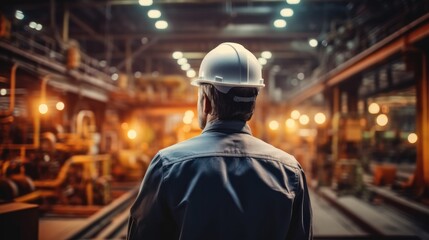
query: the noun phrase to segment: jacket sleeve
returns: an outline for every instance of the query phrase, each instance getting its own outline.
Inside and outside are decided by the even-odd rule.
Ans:
[[[286,239],[300,240],[307,239],[313,239],[312,218],[312,212],[308,188],[305,175],[302,169],[300,169],[300,173],[298,177],[299,186],[296,193],[296,197],[293,206],[293,210],[291,222],[291,226],[289,227],[289,231]]]
[[[168,216],[168,212],[163,201],[163,169],[161,156],[157,155],[152,161],[147,171],[136,199],[130,210],[130,214],[128,224],[128,230],[127,239],[163,239],[167,237],[166,235],[172,233],[170,228],[173,226]]]

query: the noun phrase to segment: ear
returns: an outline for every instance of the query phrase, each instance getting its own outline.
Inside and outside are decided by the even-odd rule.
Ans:
[[[212,107],[211,102],[205,93],[204,95],[203,93],[203,112],[208,115],[209,114],[212,112]]]

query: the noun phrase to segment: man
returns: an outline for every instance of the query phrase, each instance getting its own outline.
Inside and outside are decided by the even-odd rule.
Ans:
[[[261,67],[254,55],[237,43],[222,43],[206,55],[201,64],[199,72],[199,78],[193,81],[193,85],[199,86],[198,103],[198,114],[200,126],[203,130],[201,135],[162,150],[153,159],[144,179],[138,196],[130,211],[128,239],[159,239],[208,240],[212,239],[235,240],[259,239],[263,240],[312,239],[311,207],[305,177],[302,169],[294,157],[252,136],[249,127],[245,124],[252,116],[258,91],[264,86]]]

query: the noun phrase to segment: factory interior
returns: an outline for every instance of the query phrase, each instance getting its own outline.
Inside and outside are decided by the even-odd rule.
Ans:
[[[295,156],[306,173],[312,205],[314,239],[429,239],[429,0],[152,0],[3,0],[0,4],[0,239],[125,239],[130,206],[135,199],[141,182],[152,159],[159,150],[200,134],[197,107],[198,89],[189,83],[197,76],[201,61],[208,52],[224,41],[240,43],[254,54],[262,66],[265,88],[260,90],[253,118],[248,122],[253,135]]]

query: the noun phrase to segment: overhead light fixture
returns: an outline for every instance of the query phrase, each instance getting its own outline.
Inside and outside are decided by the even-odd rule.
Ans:
[[[128,138],[132,140],[136,138],[137,136],[137,131],[133,129],[129,129],[131,130],[128,130],[127,135]]]
[[[0,94],[1,96],[5,96],[7,94],[7,90],[5,88],[1,88],[3,89],[0,89]]]
[[[262,57],[266,59],[270,59],[272,57],[272,53],[269,51],[263,51],[261,54]]]
[[[153,0],[139,0],[139,4],[142,6],[151,6],[153,4]]]
[[[155,9],[150,9],[152,10],[149,10],[147,14],[149,18],[156,19],[161,17],[161,13],[160,11]]]
[[[113,73],[111,76],[111,79],[114,81],[118,80],[119,76],[117,73]]]
[[[300,0],[287,0],[285,1],[289,4],[299,4],[300,2]]]
[[[183,58],[178,59],[177,62],[179,65],[182,65],[187,63],[187,59],[182,57]]]
[[[294,119],[289,118],[289,120],[288,118],[285,122],[285,126],[290,130],[294,130],[296,127],[296,123]]]
[[[64,110],[65,106],[66,105],[62,102],[60,101],[56,103],[56,109],[60,111]]]
[[[318,113],[314,116],[314,120],[317,124],[321,125],[321,124],[325,123],[326,119],[326,118],[325,114],[324,114],[320,112]]]
[[[266,59],[262,57],[260,58],[258,58],[259,63],[262,65],[268,64],[267,63],[267,59]]]
[[[288,23],[284,20],[282,19],[278,19],[273,22],[274,27],[279,28],[285,28],[287,24]]]
[[[155,27],[158,29],[166,29],[168,26],[168,22],[164,20],[158,20],[157,22],[156,20]]]
[[[186,73],[187,77],[192,78],[196,76],[196,74],[195,70],[191,69],[188,69]]]
[[[172,55],[173,59],[179,59],[183,57],[183,53],[179,51],[174,51]]]
[[[35,28],[35,29],[39,31],[42,30],[43,26],[42,25],[38,23]]]
[[[388,122],[388,118],[386,114],[379,114],[376,119],[376,123],[380,126],[386,126]]]
[[[99,61],[99,66],[102,67],[106,67],[107,65],[107,61],[106,60],[103,60]]]
[[[15,18],[19,20],[20,20],[24,19],[24,15],[22,11],[20,10],[16,10],[15,13]]]
[[[43,103],[41,104],[40,104],[38,108],[39,112],[39,113],[44,114],[46,114],[48,112],[48,108],[47,104]]]
[[[291,118],[296,120],[299,119],[300,115],[301,115],[299,111],[297,110],[293,110],[291,113]]]
[[[32,20],[29,24],[29,27],[33,29],[35,29],[37,25],[37,23],[33,21]]]
[[[140,78],[142,75],[140,71],[136,71],[134,74],[135,79],[136,78]]]
[[[185,71],[189,70],[190,68],[190,64],[188,63],[181,65],[181,69]]]
[[[407,138],[408,142],[412,144],[416,143],[418,141],[418,137],[417,134],[413,133],[410,133]]]
[[[299,119],[300,124],[305,125],[307,125],[308,124],[310,120],[308,116],[304,114],[300,116]]]
[[[318,45],[318,41],[315,39],[310,39],[309,41],[309,45],[312,47],[317,47]]]
[[[294,12],[293,9],[289,8],[284,8],[280,11],[280,15],[284,17],[289,17],[293,16]]]
[[[144,45],[148,43],[149,41],[150,40],[146,37],[142,37],[141,39],[141,43]]]
[[[376,114],[379,113],[381,108],[380,107],[377,103],[374,102],[372,103],[368,106],[368,112],[372,114]]]
[[[300,80],[303,80],[305,77],[304,73],[301,72],[297,74],[297,78]]]

